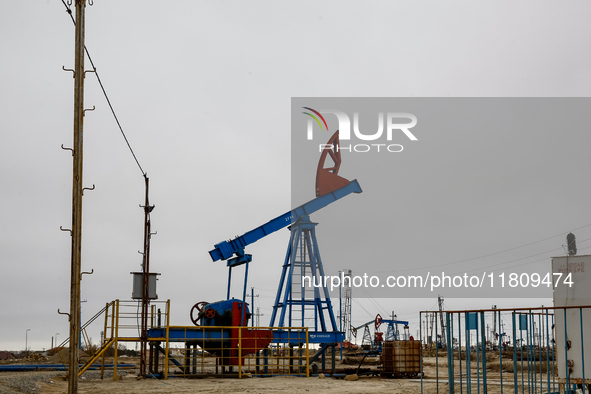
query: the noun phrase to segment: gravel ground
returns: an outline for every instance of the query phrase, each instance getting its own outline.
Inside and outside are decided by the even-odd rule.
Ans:
[[[38,393],[40,386],[39,382],[43,382],[50,383],[58,379],[65,379],[65,372],[61,371],[34,371],[32,372],[10,372],[0,373],[0,394],[18,394],[23,393],[30,394],[34,394]],[[86,371],[81,379],[100,379],[100,371]],[[104,375],[105,379],[112,378],[113,376],[113,371],[105,371]],[[118,371],[119,375],[125,375],[126,371]]]

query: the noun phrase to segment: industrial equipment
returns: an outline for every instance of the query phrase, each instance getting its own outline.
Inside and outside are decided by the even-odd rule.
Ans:
[[[396,315],[394,315],[394,319],[383,319],[379,313],[375,318],[376,330],[384,323],[388,325],[385,340],[387,341],[398,340],[408,340],[410,337],[409,330],[408,321],[401,321],[396,319]],[[399,324],[404,326],[404,334],[402,339],[400,337],[398,326]]]
[[[296,275],[307,275],[314,278],[325,277],[315,234],[316,223],[311,222],[309,215],[352,193],[361,193],[362,190],[357,180],[350,181],[337,175],[341,163],[338,130],[330,139],[321,155],[317,171],[315,190],[316,198],[275,218],[264,224],[233,239],[217,243],[209,253],[213,261],[226,260],[229,269],[227,295],[228,300],[212,304],[204,303],[197,303],[191,312],[194,325],[200,319],[202,325],[226,325],[227,321],[220,316],[233,316],[232,325],[245,327],[250,316],[246,299],[246,294],[249,264],[252,260],[252,256],[244,251],[247,246],[285,227],[290,226],[291,235],[270,322],[270,327],[305,327],[305,314],[313,311],[314,331],[309,331],[309,343],[322,343],[321,350],[312,360],[324,352],[328,347],[344,340],[344,334],[338,330],[328,292],[326,288],[305,289],[302,280],[293,280]],[[232,269],[245,264],[244,285],[242,301],[230,299]],[[335,163],[331,166],[324,167],[329,157]],[[235,314],[235,308],[239,308],[240,314]],[[193,316],[198,310],[198,317]]]
[[[249,354],[253,354],[266,347],[272,342],[273,334],[270,330],[249,330],[237,328],[248,326],[248,320],[251,316],[247,303],[234,299],[231,299],[212,303],[202,302],[196,304],[191,311],[191,319],[195,325],[205,326],[228,327],[226,336],[221,335],[216,338],[208,338],[208,341],[201,341],[197,343],[209,352],[218,356],[222,367],[226,365],[242,365],[243,357]],[[242,350],[242,357],[238,357],[238,349]],[[198,311],[198,317],[194,316],[194,311]],[[238,347],[239,338],[242,346]],[[196,323],[200,320],[201,324]]]
[[[374,354],[380,354],[382,350],[382,344],[384,341],[383,333],[379,331],[379,329],[382,323],[388,324],[386,337],[386,341],[399,340],[399,335],[397,327],[398,324],[404,325],[405,333],[404,340],[408,339],[408,321],[403,321],[392,319],[383,319],[379,313],[375,319],[356,327],[350,328],[355,338],[359,329],[364,329],[362,341],[362,348],[365,353]],[[375,330],[372,338],[372,336],[369,327],[373,324]]]
[[[382,366],[381,376],[392,378],[408,377],[410,378],[415,377],[421,373],[421,356],[422,358],[421,342],[412,340],[396,340],[392,341],[384,341],[383,346],[383,350],[381,358]]]
[[[372,345],[374,344],[374,340],[372,338],[369,327],[373,322],[375,325],[375,320],[372,320],[368,322],[357,327],[351,327],[351,331],[354,337],[356,338],[357,336],[357,332],[361,329],[363,328],[364,330],[361,347],[365,350],[370,350]]]

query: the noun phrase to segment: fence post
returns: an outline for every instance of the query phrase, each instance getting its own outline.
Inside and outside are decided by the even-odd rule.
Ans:
[[[454,394],[454,369],[453,344],[452,339],[453,337],[451,328],[453,320],[453,313],[450,319],[450,313],[446,313],[447,337],[447,348],[448,370],[448,376],[449,394]]]
[[[113,380],[117,382],[117,369],[118,347],[118,339],[119,317],[119,301],[118,299],[114,302],[116,302],[115,313],[115,338],[114,345],[115,343],[114,356],[114,371]]]
[[[169,379],[168,378],[169,360],[169,355],[170,347],[169,342],[170,318],[170,300],[168,299],[166,303],[166,312],[165,316],[166,322],[166,346],[165,367],[165,380]]]
[[[501,321],[501,315],[500,311],[498,311],[499,333],[498,340],[499,338],[499,348],[500,376],[501,394],[503,394],[503,372],[502,353],[503,348],[502,344],[503,336]],[[496,332],[496,326],[494,329],[495,329]],[[492,313],[496,313],[498,312],[494,312]]]
[[[423,359],[422,354],[423,350],[423,346],[422,333],[423,335],[422,328],[422,312],[419,312],[419,337],[421,345],[421,353],[420,366],[421,394],[423,394]]]
[[[517,344],[516,331],[516,314],[514,310],[512,313],[513,341],[514,352],[513,357],[513,363],[514,385],[514,392],[518,394],[518,387],[517,366],[517,347],[516,342]]]
[[[306,334],[306,362],[307,368],[306,377],[309,377],[310,372],[309,359],[309,336],[308,329],[306,326],[305,330]]]
[[[105,319],[103,335],[102,339],[101,348],[108,342],[107,339],[108,318],[109,316],[109,307],[110,303],[106,303],[105,312]],[[105,356],[106,351],[104,351],[102,356],[101,367],[101,379],[105,378],[104,377],[104,374]]]
[[[566,308],[563,309],[564,313],[564,340],[565,352],[565,356],[564,361],[565,359],[566,377],[565,391],[566,393],[569,389],[570,391],[569,384],[570,386],[569,377],[568,356],[568,344],[567,323],[567,313]]]
[[[465,315],[466,343],[466,373],[467,393],[470,394],[471,392],[471,368],[470,361],[471,357],[470,338],[470,328],[471,330],[469,319],[470,313],[466,312]]]
[[[584,351],[584,341],[583,336],[584,338],[583,325],[583,321],[582,308],[579,308],[580,312],[580,316],[581,334],[581,351],[582,363],[583,389],[583,394],[585,394],[585,390],[586,383],[585,376],[585,372]]]
[[[435,353],[436,361],[436,382],[437,394],[439,394],[439,378],[438,357],[438,352],[439,342],[437,341],[438,335],[438,321],[437,317],[434,313],[435,325],[435,334],[436,332],[435,339]],[[441,342],[443,341],[443,337],[441,337]]]
[[[462,383],[462,366],[461,353],[462,355],[461,349],[462,345],[461,334],[461,313],[458,313],[458,333],[459,339],[458,337],[459,349],[459,361],[460,381],[460,394],[464,393],[463,392]]]
[[[485,324],[485,320],[484,315],[485,311],[481,312],[481,326],[482,330],[481,330],[482,352],[482,360],[483,366],[482,364],[483,376],[483,394],[487,394],[487,385],[486,362],[486,347]],[[502,368],[501,370],[501,376],[502,374]]]
[[[479,325],[478,316],[479,316],[478,312],[474,312],[475,317],[474,322],[475,320],[476,334],[476,357],[477,377],[477,393],[480,394],[480,359],[479,332]],[[485,327],[481,327],[482,330]]]
[[[549,354],[550,350],[549,333],[550,328],[549,324],[548,313],[548,309],[546,309],[546,338],[547,358],[547,367],[546,365],[547,372],[546,370],[547,378],[547,392],[551,391],[550,390],[550,369]]]
[[[242,378],[242,344],[241,342],[242,338],[241,334],[242,330],[242,328],[239,328],[238,331],[238,350],[237,348],[238,354],[238,360],[239,378]]]

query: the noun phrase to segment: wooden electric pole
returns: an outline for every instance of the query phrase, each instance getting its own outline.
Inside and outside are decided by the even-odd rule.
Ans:
[[[146,378],[146,361],[148,337],[148,311],[150,300],[149,293],[150,271],[149,265],[150,263],[150,253],[151,227],[150,214],[155,206],[153,205],[149,205],[149,179],[146,173],[144,173],[145,183],[145,205],[141,206],[144,210],[145,219],[144,222],[144,243],[142,269],[142,299],[141,322],[140,351],[140,376]]]
[[[83,177],[83,127],[84,105],[84,47],[85,11],[85,0],[75,0],[76,16],[75,34],[74,103],[74,133],[73,158],[72,228],[71,277],[70,312],[69,316],[70,324],[69,356],[68,385],[68,394],[74,394],[78,393],[78,372],[80,316],[80,284],[81,262],[82,195],[83,189],[82,181]]]

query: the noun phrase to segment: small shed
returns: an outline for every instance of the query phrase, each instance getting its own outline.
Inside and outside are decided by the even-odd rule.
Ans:
[[[0,351],[0,360],[11,360],[16,359],[16,358],[12,352],[4,351]]]

